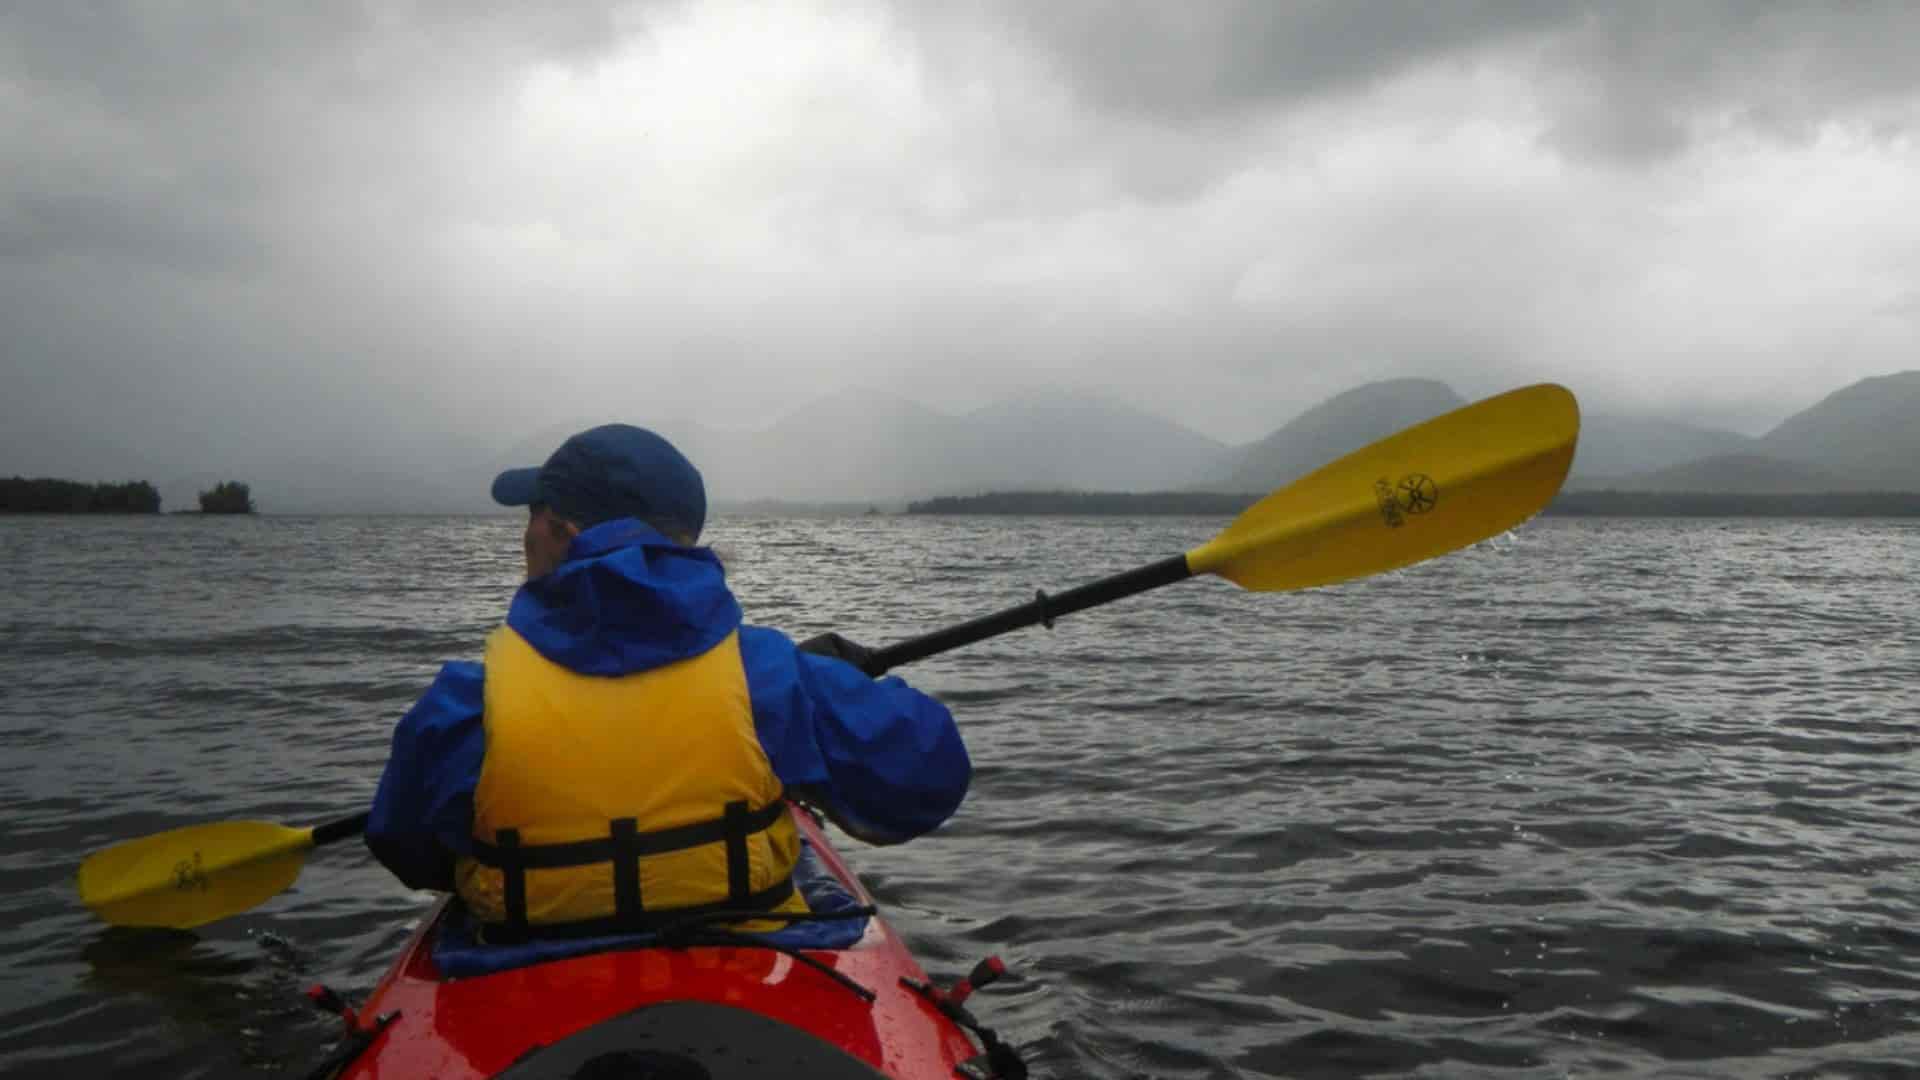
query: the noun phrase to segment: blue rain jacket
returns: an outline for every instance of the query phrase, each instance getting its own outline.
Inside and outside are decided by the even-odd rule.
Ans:
[[[789,637],[772,629],[744,625],[718,560],[709,549],[681,547],[635,519],[618,519],[580,532],[558,570],[524,584],[510,605],[506,623],[546,658],[578,673],[611,676],[643,671],[702,654],[738,629],[757,737],[775,773],[791,793],[807,797],[850,833],[871,843],[898,843],[936,828],[958,809],[970,782],[970,761],[949,710],[894,676],[875,680],[841,660],[800,652]],[[482,663],[450,662],[399,723],[370,814],[365,840],[375,855],[409,887],[451,891],[453,856],[471,853],[474,793],[485,752]]]

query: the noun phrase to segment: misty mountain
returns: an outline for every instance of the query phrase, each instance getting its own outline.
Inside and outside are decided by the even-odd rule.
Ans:
[[[1631,475],[1603,483],[1588,483],[1587,488],[1607,488],[1635,492],[1743,495],[1817,493],[1849,490],[1842,475],[1803,463],[1752,453],[1716,456]]]
[[[1197,485],[1211,490],[1253,492],[1276,488],[1383,437],[1466,404],[1465,400],[1443,382],[1429,379],[1395,379],[1368,384],[1340,394],[1312,408],[1259,441],[1230,455],[1225,467]]]
[[[992,491],[1064,490],[1134,492],[1190,487],[1241,492],[1270,490],[1370,442],[1465,404],[1447,384],[1432,379],[1397,379],[1359,386],[1318,404],[1257,442],[1232,448],[1150,413],[1092,395],[1052,391],[1019,395],[956,417],[883,392],[849,390],[810,402],[760,431],[730,431],[681,422],[654,423],[701,467],[716,506],[766,500],[797,502],[890,501]],[[1648,417],[1605,413],[1585,416],[1570,486],[1665,492],[1691,490],[1755,493],[1879,489],[1920,490],[1920,427],[1906,418],[1920,413],[1920,372],[1869,379],[1837,392],[1760,438]],[[498,468],[540,462],[565,437],[590,421],[535,431],[464,475],[432,477],[434,494],[417,501],[425,508],[487,508],[486,487]],[[385,478],[363,475],[354,478],[362,491],[383,491]],[[268,485],[255,484],[263,509],[272,506]]]
[[[1920,370],[1864,379],[1835,392],[1813,406],[1788,418],[1758,441],[1758,449],[1767,455],[1806,464],[1836,473],[1844,490],[1920,490],[1920,381]]]
[[[988,446],[1016,448],[1028,459],[1020,487],[1027,490],[1153,491],[1177,487],[1217,463],[1229,446],[1178,424],[1125,405],[1091,397],[1053,393],[1004,400],[966,415],[971,438]]]
[[[1661,493],[1780,494],[1905,490],[1920,490],[1920,427],[1910,420],[1920,409],[1920,371],[1865,379],[1833,393],[1814,406],[1793,415],[1760,439],[1628,417],[1584,422],[1572,486]]]
[[[1571,487],[1620,486],[1617,482],[1627,477],[1711,458],[1754,453],[1758,440],[1746,435],[1651,418],[1608,414],[1582,415],[1581,432],[1568,483]]]
[[[821,503],[858,501],[893,502],[939,494],[967,494],[995,490],[1060,490],[1138,491],[1177,486],[1216,462],[1227,446],[1175,423],[1099,396],[1046,391],[1001,400],[957,417],[893,395],[856,388],[811,401],[759,431],[730,431],[681,422],[647,422],[680,447],[701,471],[715,506],[764,502]],[[539,463],[565,438],[593,421],[545,426],[487,458],[462,481],[483,493],[498,469]]]
[[[710,502],[756,499],[804,501],[894,497],[941,482],[968,484],[990,482],[999,475],[968,443],[964,426],[955,418],[902,398],[867,390],[850,390],[818,399],[785,416],[763,431],[730,435],[710,431],[682,446],[704,475]]]
[[[958,418],[909,401],[869,391],[851,391],[816,400],[757,433],[698,432],[680,444],[706,475],[711,500],[720,503],[770,499],[797,501],[884,500],[986,491],[1061,489],[1134,491],[1173,486],[1218,458],[1223,445],[1172,422],[1098,397],[1051,392],[1005,399]]]

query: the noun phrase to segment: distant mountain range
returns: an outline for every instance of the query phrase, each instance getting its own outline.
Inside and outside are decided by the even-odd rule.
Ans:
[[[712,502],[736,505],[752,502],[904,504],[908,499],[1000,489],[1130,491],[1186,487],[1217,468],[1231,448],[1178,424],[1101,397],[1050,392],[1007,399],[956,417],[905,399],[870,391],[848,391],[815,400],[760,431],[725,431],[692,424],[657,425],[702,471]],[[550,428],[520,443],[496,464],[537,464],[580,424]]]
[[[1466,400],[1442,382],[1426,379],[1396,379],[1368,384],[1342,393],[1309,410],[1262,439],[1231,453],[1223,466],[1189,484],[1211,490],[1247,492],[1264,491],[1284,485],[1333,460],[1399,430],[1467,404]]]
[[[1600,414],[1583,416],[1581,436],[1568,484],[1569,489],[1744,495],[1884,491],[1920,492],[1920,422],[1920,371],[1870,378],[1840,390],[1759,437],[1641,417]],[[1448,387],[1430,380],[1408,379],[1373,383],[1339,395],[1301,415],[1262,440],[1238,450],[1228,467],[1201,482],[1211,490],[1259,491],[1277,487],[1334,458],[1409,425],[1466,403]]]
[[[730,431],[684,423],[658,424],[701,468],[716,506],[875,505],[897,508],[913,499],[994,491],[1257,492],[1273,489],[1365,444],[1466,403],[1451,387],[1431,379],[1398,379],[1367,384],[1336,395],[1251,443],[1230,446],[1155,415],[1100,396],[1056,392],[1016,396],[958,416],[885,394],[852,390],[816,400],[758,431]],[[1920,371],[1870,378],[1843,388],[1758,437],[1634,416],[1587,414],[1568,488],[1727,495],[1920,490]],[[247,481],[264,512],[483,512],[494,508],[486,493],[495,471],[538,462],[583,422],[538,429],[463,466],[420,465],[414,471],[308,460],[238,462],[229,475],[169,470],[104,444],[92,450],[104,466],[67,479],[149,479],[161,489],[166,509],[190,508],[196,491],[224,478]],[[0,455],[0,476],[11,472]]]
[[[1920,370],[1863,379],[1792,416],[1759,438],[1674,425],[1648,426],[1600,417],[1586,423],[1570,486],[1637,491],[1744,494],[1779,494],[1823,492],[1920,491],[1920,389]]]
[[[1227,445],[1152,414],[1104,398],[1055,392],[1009,399],[957,417],[894,396],[852,391],[817,400],[759,432],[668,430],[705,472],[712,497],[721,504],[752,501],[897,503],[909,499],[999,491],[1147,492],[1172,490],[1242,492],[1268,491],[1380,438],[1468,403],[1440,380],[1409,378],[1370,383],[1335,395],[1250,444]],[[1637,416],[1586,415],[1569,487],[1661,492],[1752,494],[1886,490],[1920,491],[1920,422],[1920,371],[1868,379],[1838,391],[1760,437]],[[537,445],[551,448],[566,432],[545,432]],[[538,462],[545,450],[522,457]]]
[[[690,433],[686,450],[707,477],[710,493],[718,499],[776,498],[802,502],[859,499],[888,501],[1018,486],[1027,489],[1133,490],[1177,486],[1212,468],[1227,447],[1177,424],[1124,405],[1095,398],[1053,394],[1003,401],[960,416],[943,414],[905,400],[867,392],[851,392],[816,401],[760,432],[726,436],[710,431]]]

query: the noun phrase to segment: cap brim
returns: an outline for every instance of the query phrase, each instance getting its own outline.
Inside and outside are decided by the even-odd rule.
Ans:
[[[539,467],[503,470],[494,480],[491,489],[492,498],[499,504],[507,506],[528,506],[537,500]]]

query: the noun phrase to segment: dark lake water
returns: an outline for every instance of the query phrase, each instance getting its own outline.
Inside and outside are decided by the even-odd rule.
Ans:
[[[1465,552],[1394,574],[1309,593],[1254,595],[1213,580],[1190,582],[914,665],[901,673],[952,704],[978,770],[967,804],[943,831],[901,848],[844,848],[930,970],[949,977],[996,950],[1017,974],[975,1001],[1049,1077],[1920,1076],[1920,590],[1920,527],[1905,522],[1545,519]],[[444,658],[473,658],[519,580],[519,520],[511,518],[0,519],[0,947],[0,1074],[19,1076],[299,1076],[335,1031],[300,995],[316,979],[357,996],[370,989],[431,898],[402,888],[351,843],[318,852],[295,888],[252,913],[184,936],[108,933],[73,898],[71,872],[90,850],[167,827],[237,817],[312,824],[361,809],[378,777],[392,725]],[[831,628],[876,646],[1188,549],[1223,520],[728,518],[710,529],[750,620],[804,635]]]

